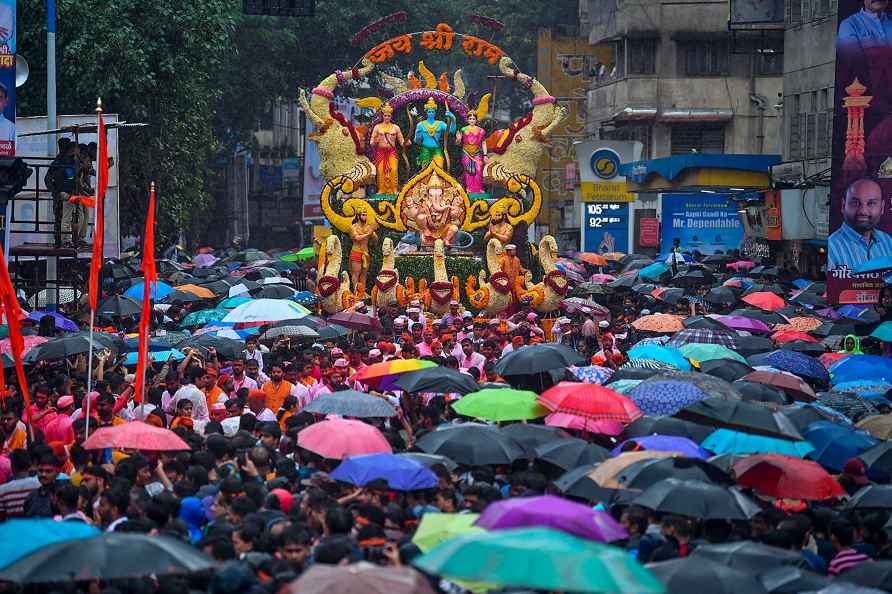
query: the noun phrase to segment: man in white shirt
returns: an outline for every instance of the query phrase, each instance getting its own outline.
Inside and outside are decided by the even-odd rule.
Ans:
[[[0,83],[0,141],[16,141],[15,128],[15,124],[6,118],[3,113],[7,107],[8,101],[8,90],[5,84]]]
[[[232,362],[233,382],[233,386],[236,393],[242,388],[246,388],[250,390],[260,389],[256,381],[245,374],[246,364],[246,360],[237,359]]]
[[[191,367],[188,371],[188,383],[184,383],[175,393],[170,404],[173,410],[165,411],[170,413],[176,410],[177,403],[183,399],[187,399],[191,401],[193,405],[193,409],[192,418],[200,421],[209,421],[209,412],[207,406],[207,401],[204,393],[198,386],[205,374],[204,370],[199,367]]]
[[[482,375],[486,360],[486,358],[481,354],[475,351],[473,343],[470,338],[465,337],[461,342],[459,348],[454,350],[452,354],[458,361],[460,371],[466,371],[472,367],[477,367]]]
[[[246,340],[246,349],[243,354],[245,360],[253,360],[257,361],[259,369],[262,371],[264,366],[263,363],[263,356],[258,347],[258,342],[256,337],[248,337]]]

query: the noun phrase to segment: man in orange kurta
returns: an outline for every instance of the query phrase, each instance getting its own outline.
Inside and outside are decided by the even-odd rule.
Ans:
[[[284,371],[281,365],[273,365],[270,369],[269,373],[270,381],[266,382],[261,388],[266,397],[266,407],[276,415],[283,404],[286,397],[290,394],[293,387],[291,383],[284,379]]]

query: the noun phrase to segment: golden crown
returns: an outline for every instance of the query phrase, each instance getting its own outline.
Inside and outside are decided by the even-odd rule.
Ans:
[[[424,106],[425,110],[430,109],[437,109],[438,107],[437,103],[436,102],[433,98],[434,97],[429,97],[427,101]]]
[[[385,103],[381,108],[380,111],[383,113],[391,114],[393,113],[393,109],[390,105],[389,103]]]

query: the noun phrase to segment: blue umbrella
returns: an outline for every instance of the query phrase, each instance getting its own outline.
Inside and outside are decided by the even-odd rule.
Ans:
[[[855,380],[842,382],[834,385],[833,390],[836,392],[846,392],[853,393],[863,398],[876,398],[883,397],[888,390],[892,388],[892,384],[884,382],[865,379],[866,380]]]
[[[154,339],[150,338],[149,343],[149,352],[156,352],[170,350],[172,345],[164,340]],[[124,341],[128,348],[134,351],[138,350],[139,344],[138,338],[129,337],[124,339]]]
[[[613,370],[608,368],[596,365],[573,368],[571,370],[574,376],[580,381],[584,383],[602,385],[608,381],[613,374]]]
[[[161,281],[158,281],[153,288],[152,295],[152,299],[156,301],[164,298],[175,291],[173,287]],[[144,291],[144,283],[140,281],[130,287],[124,294],[126,296],[131,297],[140,301],[143,299]]]
[[[807,426],[803,434],[804,438],[815,447],[815,451],[808,456],[830,471],[835,472],[841,472],[845,464],[849,459],[857,457],[860,453],[880,443],[868,434],[852,430],[840,425],[827,421],[816,421]]]
[[[678,452],[689,458],[697,458],[705,460],[711,457],[709,452],[699,446],[693,441],[687,438],[678,436],[654,435],[632,438],[622,443],[611,451],[612,456],[617,456],[626,451],[636,451],[640,450],[663,451]],[[629,450],[627,445],[631,443],[637,444],[634,450]]]
[[[809,281],[805,279],[800,278],[795,280],[791,283],[798,289],[804,289],[812,284],[811,281]]]
[[[233,309],[243,304],[253,300],[252,298],[247,296],[241,295],[236,296],[227,298],[219,303],[218,306],[219,308],[228,309]]]
[[[682,371],[691,371],[691,364],[679,350],[673,347],[660,346],[655,344],[644,344],[633,347],[627,354],[630,359],[648,359],[668,364]]]
[[[309,291],[299,291],[294,294],[294,296],[290,299],[302,305],[308,306],[313,304],[319,301],[319,296]]]
[[[829,378],[827,369],[815,358],[800,352],[787,350],[775,350],[770,353],[753,355],[749,361],[755,365],[771,366],[779,370],[790,372],[803,378],[825,381]]]
[[[690,404],[710,398],[708,394],[692,383],[672,380],[648,380],[629,391],[627,395],[639,408],[645,414],[655,416],[668,416],[676,413]]]
[[[879,325],[869,336],[876,338],[881,341],[886,342],[892,342],[892,321],[886,321]]]
[[[802,458],[815,449],[807,441],[791,441],[739,432],[728,429],[717,429],[700,444],[703,448],[719,454],[747,455],[752,454],[779,454]]]
[[[376,480],[384,480],[392,490],[409,491],[434,488],[439,484],[439,479],[429,468],[414,460],[392,454],[371,454],[367,455],[350,457],[343,461],[330,475],[333,479],[358,486],[364,486]]]
[[[856,267],[854,271],[855,274],[861,274],[886,271],[892,270],[892,256],[885,256],[881,257],[873,258],[866,262]]]
[[[0,569],[6,568],[15,562],[33,552],[52,544],[101,536],[101,531],[94,527],[80,522],[60,522],[50,519],[13,519],[0,524]]]
[[[880,382],[892,383],[892,358],[869,355],[850,355],[833,364],[829,370],[831,377],[831,384],[835,385],[840,383],[869,378],[873,381]]]
[[[615,380],[609,384],[609,388],[621,394],[625,395],[643,382],[643,380],[633,379],[622,379],[620,380]]]
[[[837,311],[842,317],[866,323],[874,322],[879,320],[878,314],[869,305],[846,304],[837,309]]]
[[[643,278],[655,280],[667,273],[670,269],[668,265],[660,262],[656,262],[645,267],[639,270],[639,278]]]
[[[154,359],[155,362],[162,363],[167,361],[172,356],[175,361],[182,361],[186,357],[184,353],[176,349],[168,349],[170,350],[154,351],[150,351],[149,355],[150,359]],[[138,352],[134,351],[126,354],[126,358],[123,364],[130,366],[138,364]]]

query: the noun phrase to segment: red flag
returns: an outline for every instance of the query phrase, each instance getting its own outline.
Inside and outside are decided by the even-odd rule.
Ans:
[[[157,280],[156,266],[154,252],[154,227],[155,193],[154,183],[152,183],[150,191],[148,212],[146,222],[142,262],[142,271],[144,275],[143,301],[139,331],[139,342],[134,401],[138,403],[142,402],[146,369],[149,337],[149,329],[152,312],[152,293]]]
[[[29,430],[32,426],[31,411],[31,402],[22,361],[24,350],[24,342],[20,327],[21,309],[8,272],[5,255],[0,246],[0,303],[5,314],[7,324],[10,343],[20,390],[25,401]]]
[[[104,199],[108,185],[109,165],[107,141],[103,118],[100,111],[98,118],[98,161],[96,183],[96,223],[94,231],[92,255],[89,283],[90,307],[95,312],[99,296],[99,278],[103,261],[104,223]]]

